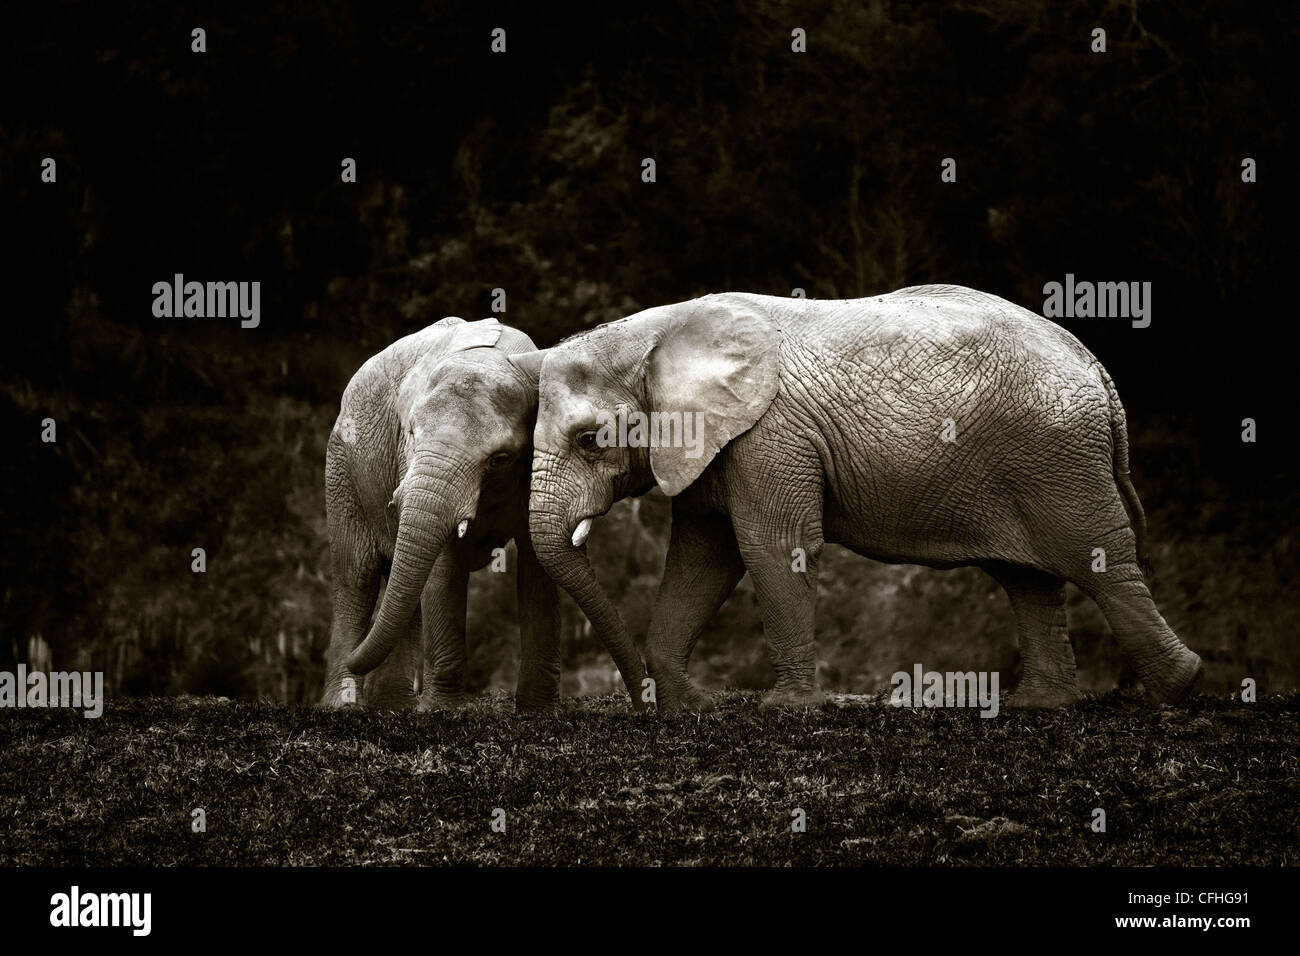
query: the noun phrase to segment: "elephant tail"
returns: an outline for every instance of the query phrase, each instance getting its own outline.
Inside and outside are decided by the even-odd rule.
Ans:
[[[1113,381],[1104,367],[1098,362],[1096,366],[1100,373],[1108,398],[1113,450],[1113,468],[1115,480],[1126,505],[1133,526],[1138,563],[1143,575],[1150,578],[1153,574],[1146,546],[1146,522],[1144,510],[1130,477],[1127,425],[1125,412]]]

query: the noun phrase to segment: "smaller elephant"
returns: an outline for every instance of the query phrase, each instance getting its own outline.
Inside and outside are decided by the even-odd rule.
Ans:
[[[493,319],[471,322],[450,316],[387,347],[364,364],[345,388],[339,416],[327,444],[325,488],[333,579],[333,618],[322,704],[333,707],[352,702],[426,710],[455,705],[464,700],[466,668],[466,607],[468,576],[514,538],[518,555],[517,584],[521,647],[516,703],[518,710],[550,709],[559,704],[559,623],[556,588],[537,562],[528,535],[527,497],[536,401],[536,374],[513,360],[536,349],[528,336]],[[387,585],[371,624],[381,581],[386,575]],[[365,680],[391,654],[389,665]]]
[[[688,656],[710,620],[746,572],[752,579],[777,680],[765,703],[811,705],[822,699],[815,677],[814,615],[819,557],[827,541],[880,561],[944,568],[979,565],[1006,589],[1017,624],[1024,674],[1014,702],[1024,706],[1064,706],[1077,698],[1075,662],[1066,630],[1064,587],[1070,580],[1097,603],[1152,697],[1177,701],[1198,677],[1201,663],[1164,622],[1143,579],[1145,520],[1129,475],[1126,417],[1113,382],[1095,357],[1062,327],[998,297],[954,286],[921,286],[867,299],[822,301],[727,293],[655,308],[568,339],[545,354],[540,377],[530,512],[533,543],[547,571],[571,594],[612,648],[627,638],[620,616],[596,581],[583,547],[593,522],[617,500],[658,486],[673,499],[672,532],[645,653],[661,710],[705,708],[709,701],[687,678]]]

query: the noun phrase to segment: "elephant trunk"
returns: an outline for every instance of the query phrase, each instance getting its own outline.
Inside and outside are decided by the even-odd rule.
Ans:
[[[407,481],[402,493],[402,503],[389,579],[382,603],[370,632],[346,660],[346,667],[354,674],[367,674],[384,661],[410,623],[432,569],[458,518],[447,511],[446,503],[449,499],[444,481],[425,475],[415,475]]]
[[[571,596],[588,619],[612,657],[621,674],[635,710],[643,710],[646,706],[641,697],[642,682],[646,675],[643,659],[627,631],[616,608],[599,584],[584,548],[574,546],[566,520],[558,508],[552,510],[546,502],[538,509],[539,496],[534,492],[534,506],[530,513],[530,532],[534,549],[539,561],[553,580]]]

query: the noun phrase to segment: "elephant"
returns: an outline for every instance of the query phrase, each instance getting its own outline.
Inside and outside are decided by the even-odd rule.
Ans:
[[[527,514],[532,433],[536,412],[536,378],[514,360],[537,349],[526,334],[492,319],[470,322],[449,316],[395,342],[366,361],[344,389],[339,416],[327,442],[325,486],[332,573],[333,616],[322,705],[334,707],[349,703],[428,710],[455,706],[465,701],[467,581],[469,573],[489,562],[513,537],[518,550],[517,585],[521,646],[516,706],[519,711],[547,710],[558,706],[560,669],[558,593],[530,547]],[[382,579],[388,582],[371,624]]]
[[[1178,639],[1157,610],[1146,583],[1146,518],[1130,477],[1126,419],[1115,386],[1098,360],[1065,328],[999,297],[959,286],[927,284],[861,300],[816,300],[726,292],[650,309],[580,334],[521,362],[541,364],[529,513],[534,546],[543,566],[574,598],[612,648],[627,639],[623,621],[595,580],[584,546],[592,525],[616,500],[658,486],[672,499],[672,531],[646,644],[646,660],[661,712],[707,709],[711,700],[687,678],[688,659],[704,628],[746,572],[750,573],[776,682],[761,700],[764,706],[816,706],[824,700],[815,675],[814,615],[818,560],[826,541],[879,561],[949,568],[974,564],[991,574],[1011,598],[1023,672],[1010,706],[1057,708],[1078,699],[1075,661],[1066,626],[1064,587],[1069,580],[1097,603],[1150,696],[1165,703],[1181,698],[1201,674],[1201,659]]]

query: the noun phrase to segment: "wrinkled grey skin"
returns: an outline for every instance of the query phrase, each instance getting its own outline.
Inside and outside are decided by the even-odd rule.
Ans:
[[[1024,674],[1012,704],[1059,707],[1078,698],[1074,659],[1066,628],[1063,584],[1071,580],[1098,604],[1149,693],[1162,702],[1183,696],[1199,673],[1200,661],[1171,631],[1153,604],[1142,574],[1144,516],[1129,477],[1125,415],[1108,373],[1072,335],[1046,319],[992,295],[953,286],[922,286],[868,299],[824,301],[725,293],[652,309],[575,337],[550,350],[542,363],[530,506],[533,543],[543,564],[600,629],[622,630],[618,613],[595,583],[582,544],[590,517],[603,515],[619,497],[644,493],[656,483],[673,499],[672,536],[646,647],[661,710],[703,709],[709,702],[687,679],[688,658],[702,630],[747,570],[752,578],[777,681],[764,703],[815,706],[814,612],[819,554],[828,540],[876,560],[936,567],[981,566],[1004,586],[1016,617]],[[596,412],[624,406],[645,412],[700,411],[704,418],[705,453],[692,460],[682,448],[598,447]],[[1107,571],[1093,572],[1094,548],[1105,549]],[[794,548],[806,553],[806,572],[794,571]],[[940,440],[948,418],[955,428],[955,442]]]
[[[349,382],[327,447],[326,498],[333,576],[333,620],[322,704],[340,706],[345,678],[355,679],[357,702],[373,706],[435,708],[458,705],[464,698],[467,575],[491,561],[492,551],[514,538],[518,553],[517,585],[521,632],[521,659],[516,699],[519,710],[546,709],[559,705],[559,625],[556,587],[540,568],[529,542],[526,511],[533,425],[536,411],[536,367],[519,366],[514,357],[536,351],[529,337],[492,319],[469,323],[451,316],[402,339],[368,360]],[[383,575],[389,576],[384,596],[365,641]]]

